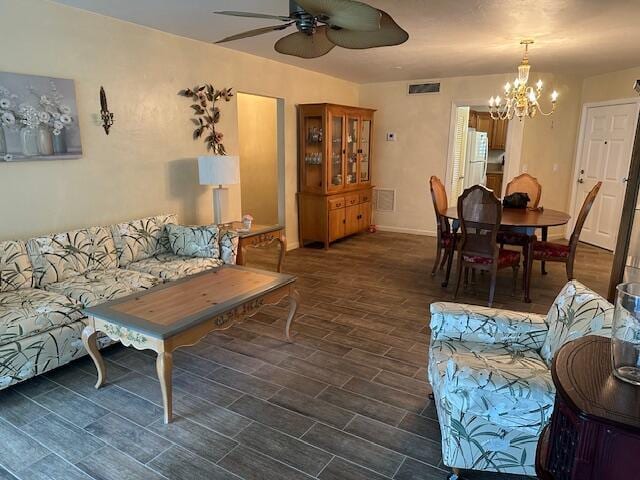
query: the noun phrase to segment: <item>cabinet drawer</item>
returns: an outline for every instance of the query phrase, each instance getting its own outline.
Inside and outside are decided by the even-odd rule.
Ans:
[[[355,205],[359,203],[360,199],[360,198],[359,194],[353,194],[345,197],[345,202],[347,206]]]
[[[344,197],[341,197],[337,198],[332,198],[328,200],[329,202],[329,209],[332,210],[340,209],[345,207],[345,199]]]
[[[360,193],[359,199],[359,203],[363,203],[370,202],[371,200],[371,191],[366,191],[368,192],[364,192]]]

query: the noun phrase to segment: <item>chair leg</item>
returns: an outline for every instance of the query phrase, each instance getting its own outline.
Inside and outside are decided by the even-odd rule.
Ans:
[[[463,480],[461,474],[461,470],[457,468],[453,467],[455,468],[452,468],[452,473],[446,478],[449,480]]]
[[[442,284],[442,287],[446,288],[448,285],[450,277],[452,266],[453,260],[456,250],[453,245],[450,249],[450,253],[448,257],[447,263],[447,267],[446,271],[445,280]]]
[[[517,264],[512,267],[513,269],[513,296],[517,295],[517,285],[518,277],[519,265]]]
[[[497,269],[493,268],[491,271],[490,289],[488,307],[492,307],[493,302],[495,293],[497,278]]]
[[[431,276],[435,276],[438,266],[439,266],[442,254],[442,248],[438,244],[435,262],[432,269]]]
[[[568,281],[570,281],[574,279],[573,270],[573,263],[574,262],[570,261],[566,263],[566,272]]]
[[[444,253],[444,255],[441,262],[440,263],[439,270],[442,271],[444,267],[447,262],[448,257],[452,254],[452,252],[450,248],[445,248]]]
[[[463,269],[463,264],[462,260],[459,255],[458,261],[457,276],[457,282],[455,291],[454,296],[455,300],[458,296],[459,290],[462,279]],[[466,269],[465,267],[465,271],[466,273]]]

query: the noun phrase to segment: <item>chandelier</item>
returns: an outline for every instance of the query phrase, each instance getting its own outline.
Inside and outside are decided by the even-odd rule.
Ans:
[[[538,112],[544,116],[549,116],[555,111],[558,94],[554,89],[551,95],[551,110],[545,114],[539,103],[542,92],[543,82],[539,79],[534,88],[528,84],[530,69],[528,57],[528,51],[529,45],[533,44],[534,40],[524,40],[519,43],[524,46],[525,50],[524,55],[521,63],[518,68],[518,76],[512,84],[507,82],[504,87],[504,99],[499,96],[493,97],[489,100],[489,107],[491,118],[495,120],[510,120],[517,116],[521,121],[525,116],[533,119]]]

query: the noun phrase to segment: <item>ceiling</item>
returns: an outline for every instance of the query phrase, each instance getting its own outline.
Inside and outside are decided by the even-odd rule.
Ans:
[[[521,57],[520,39],[535,38],[530,57],[533,71],[591,75],[640,65],[640,0],[365,0],[371,5],[386,11],[412,36],[408,42],[399,46],[365,50],[346,50],[338,47],[324,57],[310,61],[278,54],[273,49],[273,44],[285,33],[277,32],[224,44],[225,48],[230,48],[361,83],[513,72]],[[289,0],[54,0],[59,3],[76,7],[202,41],[213,42],[229,35],[259,27],[278,24],[274,21],[220,16],[212,14],[213,10],[235,10],[287,15],[289,10]]]

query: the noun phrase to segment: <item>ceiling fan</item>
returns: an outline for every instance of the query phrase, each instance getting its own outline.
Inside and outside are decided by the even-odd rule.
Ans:
[[[281,16],[247,12],[225,11],[213,12],[222,15],[278,20],[284,23],[278,25],[259,28],[224,38],[216,43],[222,43],[286,29],[295,25],[298,31],[290,34],[277,41],[274,48],[279,53],[308,59],[320,57],[330,52],[336,45],[347,49],[364,49],[403,44],[410,36],[385,12],[355,0],[290,0],[290,16]]]

